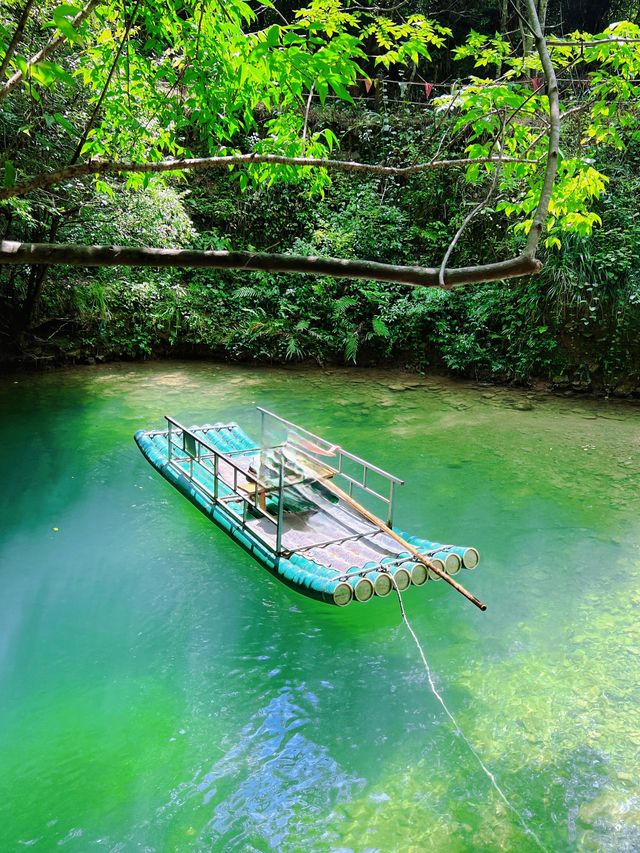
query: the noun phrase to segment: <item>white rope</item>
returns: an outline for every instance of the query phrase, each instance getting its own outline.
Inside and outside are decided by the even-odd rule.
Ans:
[[[530,836],[544,853],[549,853],[537,835],[528,825],[523,815],[509,800],[499,785],[494,775],[484,762],[470,741],[462,730],[437,689],[433,678],[432,672],[422,647],[415,633],[408,620],[401,595],[394,576],[390,575],[395,590],[398,598],[402,618],[417,647],[427,675],[431,691],[438,701],[454,727],[455,732],[461,737],[498,794],[506,806],[518,819],[526,834]]]

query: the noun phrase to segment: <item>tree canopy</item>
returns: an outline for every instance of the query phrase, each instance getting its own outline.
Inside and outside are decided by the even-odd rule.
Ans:
[[[538,248],[559,249],[566,234],[588,235],[601,221],[595,206],[610,178],[594,166],[594,148],[620,149],[639,136],[636,105],[640,89],[640,27],[626,20],[594,33],[579,31],[545,40],[546,0],[530,0],[502,9],[502,31],[484,34],[471,29],[463,43],[454,43],[452,28],[411,9],[421,4],[401,4],[388,10],[335,0],[313,0],[304,8],[292,9],[286,4],[207,0],[167,0],[162,5],[144,0],[93,0],[85,5],[25,2],[5,4],[0,21],[0,115],[6,144],[0,198],[10,228],[38,239],[3,240],[0,261],[7,264],[158,265],[229,267],[317,273],[447,287],[538,272]],[[426,258],[424,266],[408,267],[347,259],[210,250],[183,251],[167,245],[162,252],[145,247],[69,246],[54,241],[73,194],[134,192],[152,181],[180,180],[188,170],[233,169],[240,189],[283,182],[302,184],[310,194],[323,194],[337,171],[403,176],[458,168],[477,191],[477,201],[450,239],[442,257]],[[333,99],[351,103],[362,92],[382,88],[391,73],[401,86],[421,82],[433,117],[427,157],[418,162],[354,162],[340,158],[340,140],[329,123],[310,122],[311,105]],[[484,264],[480,246],[476,265],[456,269],[451,262],[471,220],[483,214],[505,216],[522,243],[518,256]],[[461,71],[445,81],[425,76],[443,56]]]

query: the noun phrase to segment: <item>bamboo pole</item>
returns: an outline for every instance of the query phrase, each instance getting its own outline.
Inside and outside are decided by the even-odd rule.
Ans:
[[[487,610],[486,605],[446,573],[442,571],[410,544],[388,526],[355,500],[346,492],[329,480],[323,480],[323,485],[363,515],[368,521],[377,526],[380,530],[400,544],[418,560],[424,564],[435,574],[439,576],[482,611]]]

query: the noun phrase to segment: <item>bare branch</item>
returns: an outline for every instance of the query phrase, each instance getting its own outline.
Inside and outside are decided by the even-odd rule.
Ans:
[[[310,111],[315,84],[315,83],[311,85],[309,92],[305,111],[303,131],[302,132],[302,154],[304,155],[306,148],[306,144]]]
[[[0,189],[0,200],[23,196],[35,190],[48,188],[62,181],[89,175],[100,175],[124,173],[158,173],[176,171],[222,169],[232,166],[263,163],[299,167],[313,167],[341,171],[355,172],[400,177],[404,177],[425,171],[496,162],[497,158],[490,157],[446,159],[398,167],[310,157],[288,157],[277,155],[250,153],[246,154],[201,158],[189,158],[142,163],[93,159],[85,163],[61,168],[55,171],[41,174],[24,182]],[[502,161],[537,164],[538,160],[509,157]]]
[[[495,169],[492,181],[489,189],[486,195],[472,210],[465,218],[451,241],[442,260],[439,270],[439,283],[441,287],[445,287],[446,266],[453,251],[460,238],[470,223],[478,213],[480,213],[488,203],[496,189],[501,171],[501,167],[502,159],[499,155],[498,163]],[[501,132],[500,154],[501,156],[503,149],[503,142],[505,126],[503,124]]]
[[[557,79],[538,17],[535,0],[527,0],[531,25],[534,31],[536,48],[540,58],[546,82],[549,107],[549,144],[545,174],[538,203],[528,235],[524,254],[532,260],[535,256],[542,233],[553,191],[558,165],[560,130],[560,110]]]
[[[516,14],[519,19],[521,26],[524,26],[535,38],[535,33],[530,23],[524,15],[520,11],[517,4],[514,0],[511,0],[511,4]]]
[[[204,251],[130,247],[24,243],[12,241],[0,241],[0,264],[54,265],[59,264],[88,267],[122,266],[262,270],[277,273],[295,273],[383,281],[416,286],[440,287],[438,268],[414,266],[398,266],[369,261],[295,255],[255,253],[243,251]],[[500,280],[538,273],[543,266],[539,260],[524,255],[495,263],[447,270],[446,290],[466,284]]]
[[[32,67],[43,60],[48,58],[60,45],[66,41],[66,36],[60,34],[47,43],[44,47],[30,58],[27,62],[27,75]],[[75,30],[87,19],[102,0],[90,0],[87,6],[76,15],[70,23]],[[0,100],[7,96],[23,79],[24,76],[22,71],[16,71],[3,86],[0,87]]]
[[[546,43],[548,47],[577,47],[584,48],[597,47],[604,44],[640,44],[640,38],[607,37],[609,38],[597,39],[589,41],[583,41],[577,40],[573,41],[555,40],[548,40]]]
[[[585,103],[578,106],[569,109],[564,112],[560,115],[560,120],[562,121],[571,116],[584,111],[593,105],[589,103]]]
[[[20,17],[15,31],[4,57],[0,65],[0,79],[4,77],[6,71],[18,45],[22,37],[31,8],[35,0],[27,0]]]

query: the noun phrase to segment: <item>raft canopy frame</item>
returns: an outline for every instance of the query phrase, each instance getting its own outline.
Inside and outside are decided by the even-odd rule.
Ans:
[[[260,443],[264,446],[267,423],[269,419],[309,440],[318,449],[314,452],[311,446],[296,448],[297,452],[313,464],[320,464],[331,471],[335,476],[343,478],[347,484],[348,495],[352,496],[354,487],[382,502],[386,508],[387,524],[392,528],[395,499],[395,486],[404,485],[405,481],[356,455],[351,453],[319,436],[257,405],[261,418],[261,432]],[[368,481],[372,473],[388,482],[388,494],[385,496],[371,487]],[[335,466],[326,461],[325,453],[335,457],[336,462]],[[347,469],[347,462],[353,463],[356,470],[349,473]],[[353,475],[358,472],[362,475],[358,477]]]
[[[180,470],[187,461],[189,480],[198,486],[214,504],[231,513],[244,532],[248,532],[277,557],[307,550],[313,547],[324,547],[365,536],[369,531],[360,532],[350,537],[324,540],[293,549],[283,547],[285,488],[319,482],[330,477],[339,477],[345,481],[349,495],[356,489],[381,502],[386,508],[387,523],[392,527],[396,486],[405,484],[403,480],[305,429],[261,407],[257,407],[261,419],[260,444],[254,447],[222,452],[211,443],[170,416],[165,414],[168,463]],[[272,485],[234,461],[233,456],[255,456],[259,463],[262,453],[280,451],[277,481]],[[295,451],[304,472],[292,480],[290,467],[286,463],[284,448],[289,447],[288,439],[281,443],[267,445],[265,437],[272,424],[299,438]],[[275,528],[273,537],[265,537],[249,522],[257,516],[264,518]],[[200,477],[194,477],[194,466],[202,468],[213,480],[213,487],[209,488]],[[372,474],[388,485],[388,494],[383,494],[371,486]],[[273,514],[266,507],[266,497],[276,497],[277,513]],[[218,424],[215,429],[221,431],[232,428],[234,424]],[[239,514],[232,510],[232,505],[243,507]],[[219,483],[224,482],[224,494],[220,493]],[[161,431],[152,431],[149,435],[158,435]]]

